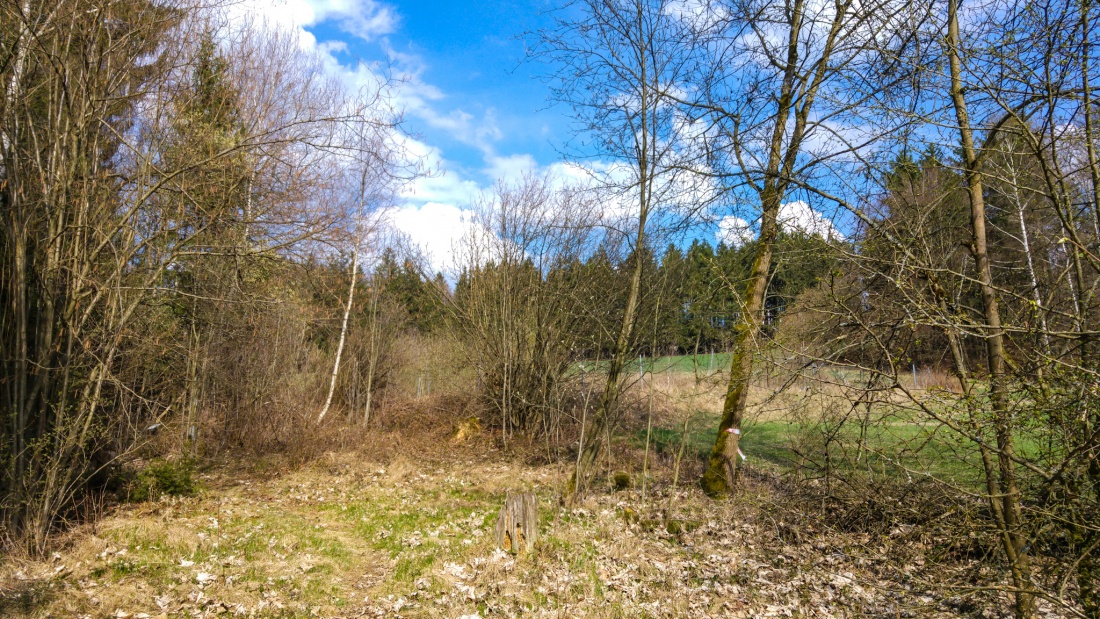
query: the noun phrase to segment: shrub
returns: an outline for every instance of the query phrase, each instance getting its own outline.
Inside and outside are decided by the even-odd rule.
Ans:
[[[190,461],[171,462],[167,461],[154,461],[138,472],[126,486],[125,500],[133,502],[140,502],[154,500],[162,496],[192,496],[198,491],[198,485],[193,476],[194,469]]]

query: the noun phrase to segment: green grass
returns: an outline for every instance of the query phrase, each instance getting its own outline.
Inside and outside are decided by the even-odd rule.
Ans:
[[[872,424],[863,430],[856,424],[846,424],[838,429],[819,426],[803,426],[782,421],[745,423],[739,446],[751,465],[760,462],[789,472],[800,467],[811,475],[827,466],[837,473],[846,474],[860,473],[879,476],[929,476],[976,489],[982,483],[979,458],[973,445],[961,441],[944,427],[917,423],[890,423]],[[650,446],[657,453],[676,456],[683,440],[684,458],[707,459],[713,446],[719,419],[717,415],[706,415],[689,424],[685,435],[683,428],[653,427]],[[635,433],[633,440],[637,446],[644,446],[646,434],[644,427]],[[1022,450],[1026,441],[1020,441]]]
[[[976,446],[913,408],[891,407],[865,428],[853,421],[836,427],[825,423],[792,423],[782,420],[747,422],[743,425],[740,447],[750,464],[761,462],[788,471],[800,468],[811,475],[827,467],[837,473],[916,477],[927,476],[978,490],[983,483],[979,456]],[[689,423],[685,434],[683,427],[656,427],[652,430],[651,447],[655,452],[675,457],[683,443],[684,458],[708,458],[714,442],[719,419],[717,412],[700,411]],[[629,360],[625,371],[700,373],[726,371],[731,360],[730,353],[702,353],[697,356],[685,355]],[[859,384],[867,378],[858,372],[841,367],[823,367],[812,371],[821,380]],[[1042,448],[1022,434],[1017,439],[1017,449],[1020,454],[1034,453]],[[606,364],[589,361],[577,364],[576,368],[591,372]],[[647,431],[643,427],[631,438],[636,446],[644,446]],[[935,400],[925,405],[938,406]]]
[[[624,368],[624,372],[633,372],[658,373],[668,372],[685,373],[693,373],[697,371],[701,374],[713,373],[727,370],[731,361],[731,353],[716,353],[712,355],[708,353],[701,353],[697,356],[693,355],[678,355],[655,358],[643,357],[628,360]],[[607,367],[607,360],[597,362],[590,360],[576,363],[573,367],[575,372],[581,371],[585,372],[602,371]]]
[[[435,563],[436,555],[434,551],[426,552],[407,552],[397,560],[392,579],[398,583],[412,583],[429,569]]]
[[[698,418],[695,423],[690,423],[685,435],[682,427],[678,428],[654,427],[650,439],[652,449],[657,453],[675,456],[679,452],[682,439],[685,458],[707,458],[714,444],[719,417]],[[790,465],[792,455],[787,445],[788,424],[781,422],[767,422],[748,425],[744,430],[741,443],[742,450],[749,458],[762,459],[777,465]],[[645,446],[646,429],[642,429],[633,436],[637,446]]]

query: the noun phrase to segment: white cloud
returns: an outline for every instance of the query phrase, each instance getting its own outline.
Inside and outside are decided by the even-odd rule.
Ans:
[[[412,243],[423,252],[433,272],[447,272],[454,264],[453,255],[463,237],[478,228],[472,211],[463,209],[451,204],[428,202],[422,205],[407,204],[389,211],[388,218],[394,228],[406,235]]]
[[[326,73],[340,81],[349,92],[379,92],[386,83],[391,105],[431,127],[444,132],[456,140],[475,147],[483,153],[486,169],[473,171],[475,177],[499,178],[515,181],[527,170],[538,171],[538,164],[531,155],[497,156],[493,145],[503,137],[492,107],[478,116],[461,109],[445,109],[446,93],[422,78],[428,68],[421,57],[394,49],[385,36],[395,31],[400,19],[393,7],[377,0],[245,0],[228,6],[225,14],[232,28],[254,27],[292,33],[303,52],[317,55]],[[400,132],[393,136],[397,149],[418,162],[427,173],[398,188],[397,206],[386,209],[384,217],[392,228],[404,234],[425,255],[432,270],[445,272],[453,265],[456,243],[474,227],[471,206],[491,185],[482,185],[452,162],[445,159],[439,149]],[[346,54],[355,49],[354,38],[374,43],[384,60],[371,63],[346,64]],[[331,40],[320,40],[308,29],[324,23],[333,24],[344,33]]]
[[[457,141],[478,149],[487,157],[494,155],[494,144],[505,136],[498,123],[495,109],[491,107],[483,111],[479,116],[458,108],[447,110],[440,109],[447,99],[446,93],[423,79],[428,67],[418,55],[401,52],[389,45],[387,41],[382,41],[381,46],[389,62],[389,69],[395,80],[394,103],[409,116],[417,118],[431,128],[443,131]]]
[[[718,222],[717,241],[731,247],[738,248],[756,238],[756,233],[751,228],[749,222],[739,217],[730,215],[724,217]]]
[[[781,204],[778,215],[778,223],[781,230],[817,236],[827,240],[844,240],[845,236],[837,230],[833,222],[821,212],[814,209],[805,201],[799,200]],[[731,215],[719,219],[716,240],[732,247],[739,247],[757,238],[758,232],[755,225],[739,217]]]
[[[393,32],[398,24],[398,17],[391,7],[375,0],[246,0],[229,6],[229,15],[237,21],[253,16],[260,16],[267,21],[285,28],[298,29],[311,48],[315,43],[315,38],[303,29],[331,21],[347,34],[369,41]]]
[[[790,231],[796,231],[808,235],[815,235],[828,240],[841,240],[845,238],[835,227],[832,221],[822,213],[814,209],[804,201],[800,200],[781,204],[778,215],[778,221],[781,228]]]
[[[538,172],[540,166],[531,154],[514,154],[506,156],[490,156],[486,158],[487,165],[485,172],[488,177],[511,183],[518,181],[525,175]]]
[[[477,182],[464,177],[453,163],[444,159],[440,150],[407,135],[400,135],[401,148],[410,158],[419,161],[425,173],[403,187],[399,193],[399,199],[405,203],[419,206],[431,202],[443,203],[467,208],[483,189]]]
[[[375,93],[385,81],[384,72],[378,64],[358,63],[352,66],[342,64],[337,55],[350,52],[350,40],[320,40],[307,29],[323,23],[333,23],[346,34],[364,41],[373,41],[393,32],[400,21],[392,8],[376,0],[243,0],[229,4],[224,10],[231,31],[241,27],[273,30],[290,33],[296,37],[301,50],[319,56],[328,74],[340,80],[351,93],[357,92],[365,88]]]
[[[580,187],[603,192],[600,183],[609,179],[622,183],[622,177],[629,173],[625,165],[605,162],[588,162],[584,165],[560,161],[541,167],[530,154],[486,157],[486,166],[478,172],[488,181],[481,185],[461,173],[437,151],[418,141],[406,137],[406,149],[423,155],[432,173],[409,184],[399,196],[404,205],[391,211],[389,219],[394,228],[405,234],[426,256],[433,271],[439,271],[453,277],[450,269],[467,260],[457,242],[472,231],[480,235],[492,234],[476,223],[471,207],[491,193],[497,180],[514,185],[526,175],[546,175],[551,188]],[[595,216],[613,225],[617,220],[632,214],[636,208],[631,193],[612,190],[602,194],[597,204],[602,211]]]
[[[446,167],[437,166],[428,173],[415,179],[401,192],[400,196],[406,202],[412,204],[425,204],[429,202],[447,203],[464,207],[468,207],[483,189],[478,183],[462,177],[459,173]]]

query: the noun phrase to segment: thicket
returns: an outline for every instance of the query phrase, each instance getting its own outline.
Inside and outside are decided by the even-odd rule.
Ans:
[[[349,278],[338,256],[371,241],[371,227],[406,169],[394,132],[397,116],[387,103],[384,82],[372,92],[348,93],[324,72],[320,59],[302,52],[295,37],[257,24],[220,25],[217,14],[187,2],[90,2],[6,4],[0,12],[5,92],[0,115],[0,226],[0,343],[3,377],[0,381],[0,517],[4,540],[42,550],[55,527],[80,516],[74,509],[88,493],[101,491],[117,468],[144,447],[207,455],[289,445],[310,432],[316,393],[323,388],[333,347],[333,281]],[[357,344],[359,372],[385,383],[385,351],[404,316],[393,309],[402,268],[370,276],[377,292],[355,307],[358,321],[371,325],[377,337]],[[352,381],[342,391],[358,407],[364,398],[362,384]]]

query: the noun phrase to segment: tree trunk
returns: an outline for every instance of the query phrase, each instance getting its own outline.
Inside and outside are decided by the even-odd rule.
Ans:
[[[357,232],[351,268],[351,279],[349,287],[349,293],[343,316],[341,331],[330,381],[329,389],[324,406],[318,417],[318,424],[322,421],[329,410],[333,398],[346,336],[349,317],[351,311],[358,272],[359,240]]]
[[[745,412],[754,356],[759,348],[760,327],[762,323],[768,276],[774,244],[778,231],[778,212],[786,185],[778,176],[784,158],[782,150],[787,132],[787,123],[793,104],[798,62],[798,36],[801,26],[803,2],[799,0],[794,4],[789,27],[787,61],[771,139],[767,166],[761,192],[761,229],[748,282],[745,289],[731,356],[731,374],[728,384],[718,433],[710,455],[707,468],[700,482],[705,493],[712,498],[725,498],[735,485],[740,426]],[[797,136],[788,147],[797,149]]]
[[[729,494],[736,483],[740,428],[746,408],[754,357],[758,351],[768,273],[778,226],[777,219],[780,196],[772,192],[765,202],[761,226],[761,233],[748,283],[744,295],[744,306],[737,326],[732,353],[731,370],[718,433],[708,461],[708,466],[700,482],[705,493],[712,498],[723,498]]]
[[[1091,0],[1081,0],[1080,13],[1083,45],[1081,59],[1086,149],[1092,190],[1093,221],[1095,241],[1100,242],[1100,164],[1095,143],[1093,112],[1090,77],[1088,31]],[[1095,532],[1082,531],[1078,526],[1077,535],[1084,538],[1081,546],[1086,549],[1077,566],[1077,579],[1083,608],[1087,617],[1100,619],[1100,540]],[[1097,362],[1094,346],[1094,338],[1088,338],[1083,351],[1088,364],[1094,369]],[[1094,458],[1089,467],[1089,476],[1094,488],[1100,488],[1100,463]],[[1086,419],[1086,432],[1090,432],[1100,421],[1100,415],[1094,412],[1091,419]]]
[[[650,107],[658,104],[656,93],[650,89],[648,69],[652,60],[642,15],[638,12],[636,52],[639,56],[639,100],[640,128],[636,135],[636,161],[638,173],[638,209],[637,228],[634,240],[634,266],[627,300],[613,354],[609,360],[608,372],[602,396],[594,414],[587,444],[580,445],[577,464],[569,490],[570,498],[574,499],[585,491],[599,453],[601,437],[610,431],[620,392],[620,379],[631,345],[639,302],[648,217],[651,207],[652,189],[651,149],[655,147],[650,122],[656,122]]]
[[[801,57],[805,0],[795,0],[790,6],[788,17],[787,52],[763,180],[758,189],[761,202],[761,228],[749,280],[746,285],[732,353],[731,371],[718,432],[706,470],[700,482],[706,494],[714,498],[726,497],[735,484],[740,427],[746,408],[754,358],[760,347],[760,331],[763,323],[768,275],[778,228],[778,212],[792,177],[818,89],[829,75],[831,58],[849,11],[850,2],[838,2],[817,61],[809,64],[810,70],[801,72],[807,59]]]
[[[595,411],[589,431],[585,433],[589,438],[583,446],[579,455],[569,494],[575,496],[585,491],[600,450],[601,439],[610,428],[611,417],[618,402],[621,376],[629,349],[640,295],[642,260],[641,251],[635,250],[636,262],[631,282],[628,299],[614,353],[609,360],[608,372],[602,395]],[[639,242],[645,237],[639,232]]]
[[[533,551],[536,543],[538,532],[538,515],[537,500],[535,494],[530,492],[516,494],[508,493],[505,502],[500,511],[494,532],[497,545],[501,548],[514,554]]]
[[[371,332],[368,356],[368,372],[366,388],[366,400],[363,420],[364,426],[369,424],[372,403],[373,385],[373,381],[377,359],[377,353],[376,349],[377,345],[378,315],[378,292],[373,293],[371,303]]]
[[[1015,591],[1015,614],[1018,619],[1030,617],[1034,611],[1029,562],[1025,547],[1026,537],[1022,530],[1021,500],[1015,472],[1013,425],[1009,408],[1005,369],[1006,359],[1004,336],[987,247],[986,218],[983,190],[983,176],[969,121],[962,78],[958,13],[958,0],[948,0],[948,33],[946,41],[950,71],[950,92],[958,124],[960,144],[964,161],[964,171],[971,208],[971,252],[975,259],[979,284],[981,289],[985,339],[990,385],[989,397],[993,410],[993,418],[998,450],[998,476],[995,493],[990,493],[989,502],[999,502],[1004,524],[998,523],[1003,548],[1009,561]]]

